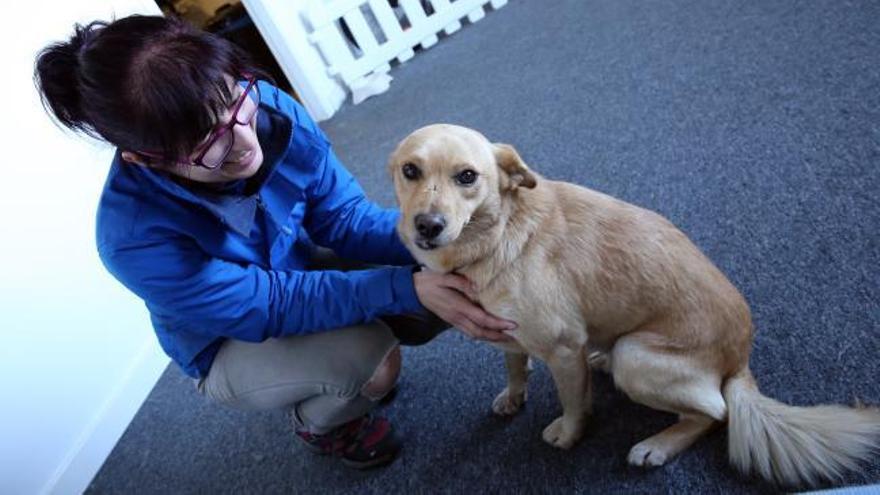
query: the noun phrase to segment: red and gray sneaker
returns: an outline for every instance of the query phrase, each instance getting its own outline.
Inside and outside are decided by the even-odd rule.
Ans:
[[[401,447],[401,443],[388,420],[382,417],[369,414],[344,424],[325,434],[314,434],[304,431],[296,431],[296,435],[302,440],[307,448],[318,455],[335,455],[340,457],[342,462],[351,468],[364,469],[386,465],[395,459]]]

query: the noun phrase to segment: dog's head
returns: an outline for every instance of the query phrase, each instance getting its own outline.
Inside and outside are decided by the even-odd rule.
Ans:
[[[501,199],[506,194],[513,194],[519,187],[532,188],[536,187],[536,178],[510,145],[491,143],[477,131],[454,125],[438,124],[421,128],[403,139],[388,161],[402,215],[397,231],[410,248],[428,251],[448,246],[458,241],[464,232],[486,226],[486,216],[497,215]]]

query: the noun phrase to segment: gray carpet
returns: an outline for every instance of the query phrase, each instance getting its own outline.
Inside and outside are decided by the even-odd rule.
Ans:
[[[568,0],[511,0],[508,6],[443,41],[393,72],[395,80],[388,94],[345,109],[324,125],[342,158],[378,202],[393,202],[384,162],[397,141],[418,126],[443,121],[476,127],[492,139],[514,144],[531,166],[548,176],[580,183],[664,214],[684,230],[735,283],[750,302],[758,332],[751,364],[765,394],[793,404],[880,402],[880,73],[880,3],[874,1]],[[90,493],[175,492],[364,493],[480,492],[713,493],[774,491],[772,486],[737,475],[727,466],[724,430],[715,432],[666,467],[648,471],[627,467],[624,457],[631,445],[674,422],[672,417],[632,403],[613,389],[607,377],[598,377],[594,420],[585,439],[568,453],[544,445],[540,430],[560,412],[549,373],[541,366],[532,377],[528,407],[510,422],[492,418],[488,406],[504,380],[502,356],[493,349],[449,331],[428,346],[406,349],[400,396],[386,411],[407,437],[403,457],[386,469],[365,473],[348,471],[332,460],[314,457],[296,446],[281,413],[248,414],[211,407],[195,396],[191,383],[174,368],[166,372],[92,484]],[[880,483],[879,459],[843,484]]]

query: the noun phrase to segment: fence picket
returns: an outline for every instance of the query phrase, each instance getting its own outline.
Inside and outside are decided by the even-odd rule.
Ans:
[[[365,19],[363,14],[359,8],[351,10],[344,15],[343,18],[363,54],[362,56],[366,57],[373,53],[379,45],[377,40],[372,30]]]
[[[327,65],[327,71],[330,76],[338,76],[340,68],[351,65],[355,60],[346,42],[338,28],[335,24],[331,24],[312,34],[309,38],[311,42],[317,45],[324,58]]]
[[[420,0],[400,0],[400,5],[403,9],[412,29],[418,29],[425,23],[426,15],[419,1]]]
[[[461,20],[466,17],[473,24],[485,16],[484,6],[490,4],[493,10],[504,6],[508,0],[430,0],[433,13],[427,16],[419,0],[400,0],[399,4],[409,24],[408,29],[402,29],[396,14],[387,0],[312,0],[307,15],[313,30],[309,38],[320,50],[328,66],[328,73],[339,77],[350,89],[352,84],[361,82],[372,72],[384,72],[390,70],[389,63],[395,59],[403,63],[414,56],[413,47],[420,45],[426,49],[438,42],[438,33],[443,32],[449,35],[462,28]],[[343,18],[360,50],[360,57],[354,57],[337,23]],[[361,10],[362,5],[367,5],[378,26],[371,27]],[[380,29],[385,42],[377,39],[374,28]]]
[[[470,12],[467,17],[470,23],[475,23],[484,18],[485,16],[485,12],[482,5]]]
[[[387,41],[392,41],[399,38],[402,32],[398,19],[387,0],[369,0],[369,4],[374,16],[382,30]]]

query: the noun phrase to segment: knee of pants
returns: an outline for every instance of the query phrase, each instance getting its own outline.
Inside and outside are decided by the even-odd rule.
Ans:
[[[361,389],[361,394],[372,400],[378,400],[385,396],[395,385],[400,372],[402,358],[399,346],[395,346],[385,357],[376,369],[370,379],[365,383]]]

